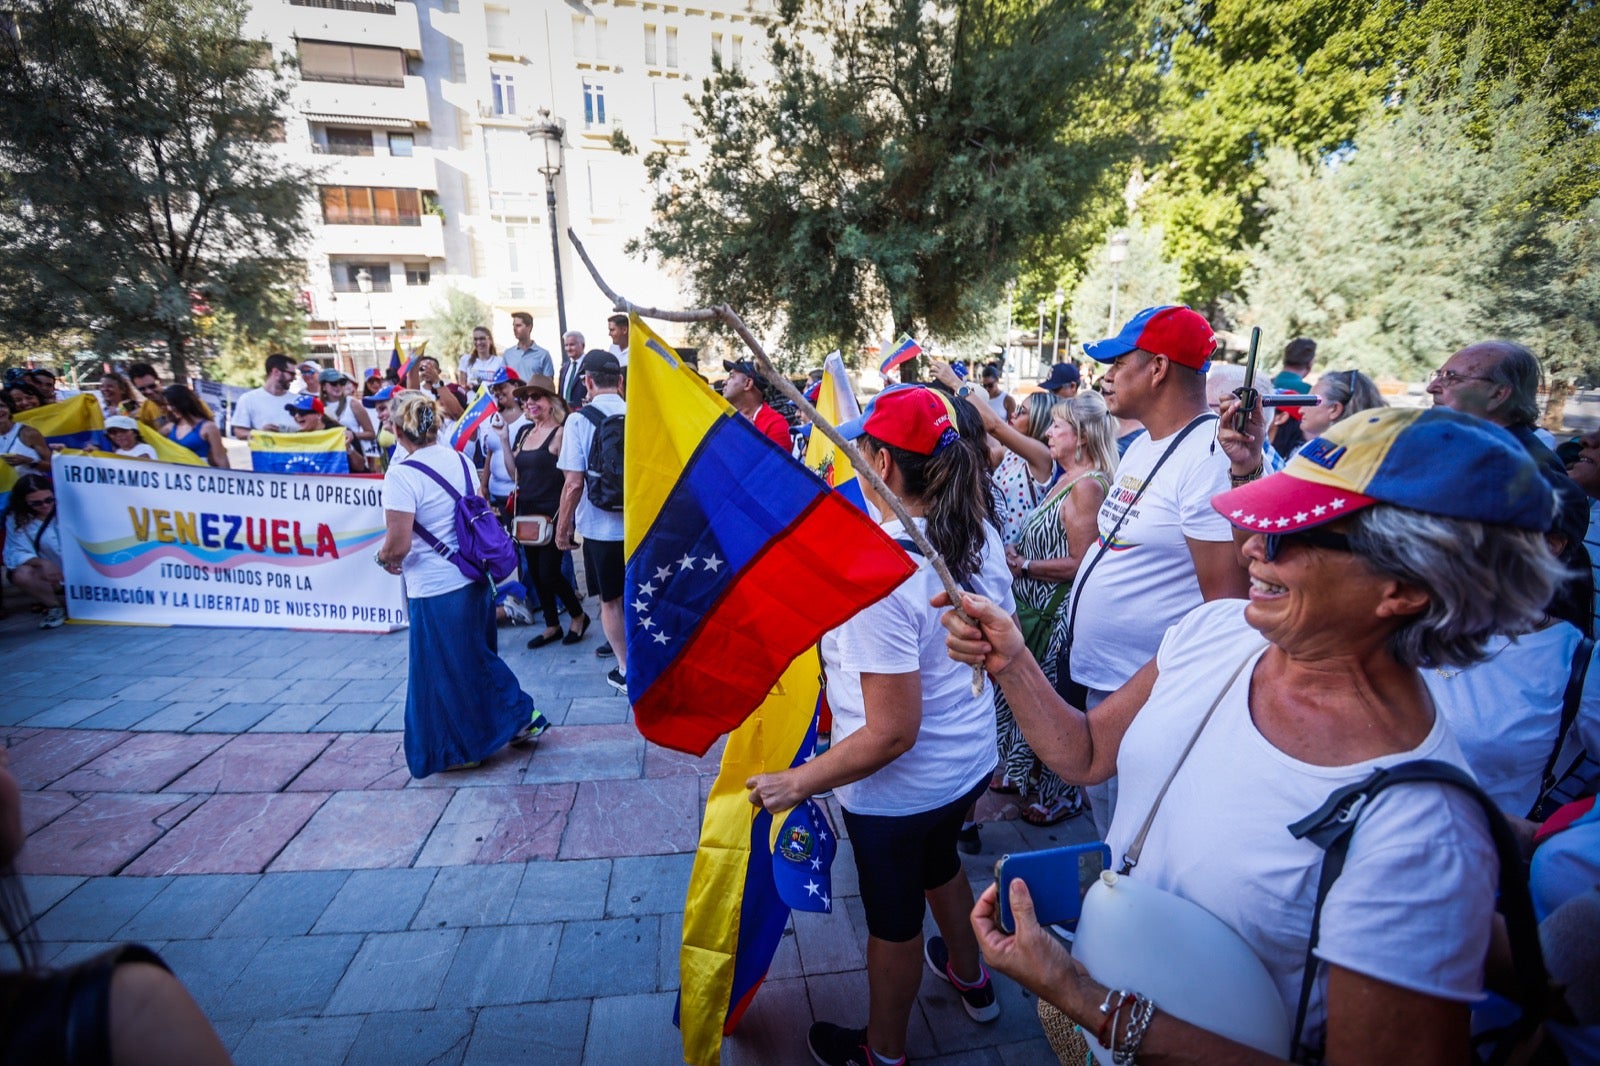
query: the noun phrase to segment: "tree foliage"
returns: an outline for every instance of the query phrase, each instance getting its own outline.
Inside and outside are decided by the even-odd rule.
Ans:
[[[850,351],[875,335],[886,312],[900,331],[953,338],[993,324],[995,307],[1024,254],[1061,231],[1104,186],[1109,168],[1132,151],[1135,109],[1124,108],[1135,34],[1119,5],[1085,0],[864,0],[843,7],[826,0],[782,0],[769,39],[774,78],[758,86],[737,69],[718,68],[691,105],[704,162],[656,151],[645,158],[658,189],[656,222],[633,250],[645,249],[683,269],[692,299],[704,303],[728,301],[764,328],[782,326],[785,343],[798,349]]]
[[[452,370],[452,360],[472,351],[471,337],[474,329],[489,324],[492,312],[490,306],[471,293],[453,287],[448,289],[434,306],[429,317],[419,324],[419,331],[428,340],[428,354],[437,358],[442,366]]]
[[[1143,308],[1177,302],[1181,286],[1178,264],[1165,257],[1164,234],[1159,226],[1144,226],[1137,216],[1122,229],[1128,239],[1126,260],[1115,270],[1103,255],[1090,260],[1070,299],[1070,336],[1079,341],[1091,340],[1106,336],[1118,329],[1135,313]],[[1117,290],[1115,323],[1111,314],[1111,291],[1114,277]],[[1097,247],[1105,247],[1109,242],[1110,234],[1101,235]]]
[[[264,149],[277,130],[287,90],[263,44],[243,39],[246,0],[16,0],[0,46],[0,326],[41,336],[73,328],[87,331],[101,352],[164,342],[175,374],[183,377],[200,315],[224,309],[248,332],[268,333],[282,305],[281,294],[305,268],[294,250],[305,232],[306,175],[283,165]]]

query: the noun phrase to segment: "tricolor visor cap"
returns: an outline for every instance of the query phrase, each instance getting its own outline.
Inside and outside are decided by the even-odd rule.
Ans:
[[[907,385],[886,389],[870,402],[860,418],[840,425],[838,430],[846,440],[854,440],[865,435],[917,454],[930,456],[959,439],[951,404],[942,394],[924,386]]]
[[[1085,353],[1099,362],[1110,363],[1136,349],[1166,357],[1174,362],[1203,373],[1209,369],[1210,358],[1217,345],[1215,333],[1204,317],[1186,306],[1169,305],[1147,308],[1130,319],[1116,336],[1084,344]]]
[[[1381,502],[1425,514],[1542,532],[1549,528],[1555,505],[1554,493],[1520,443],[1505,430],[1482,419],[1435,406],[1427,409],[1385,409],[1362,412],[1331,426],[1326,435],[1309,441],[1282,471],[1213,497],[1212,506],[1237,527],[1262,533],[1291,533],[1321,525]]]

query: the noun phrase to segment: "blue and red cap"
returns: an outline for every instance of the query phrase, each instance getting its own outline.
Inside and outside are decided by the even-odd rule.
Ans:
[[[309,392],[294,395],[285,406],[286,411],[292,414],[315,413],[320,414],[324,412],[324,406],[321,399]]]
[[[837,849],[837,841],[825,813],[813,799],[806,799],[789,811],[781,820],[774,818],[771,833],[773,882],[780,897],[790,909],[827,913],[832,911],[831,868]]]
[[[1167,305],[1144,309],[1130,319],[1116,336],[1084,344],[1085,353],[1100,362],[1109,363],[1137,349],[1166,357],[1174,362],[1203,373],[1209,369],[1210,359],[1218,344],[1214,331],[1203,316],[1186,306]]]
[[[854,440],[865,434],[885,443],[921,455],[932,456],[959,438],[952,402],[941,393],[922,385],[902,385],[885,389],[868,404],[861,417],[839,425],[838,430],[846,440]]]
[[[1388,408],[1361,412],[1331,426],[1325,435],[1311,440],[1280,472],[1213,497],[1212,506],[1237,527],[1262,533],[1291,533],[1321,525],[1379,503],[1432,515],[1542,532],[1549,529],[1556,504],[1553,491],[1523,447],[1508,431],[1485,420],[1435,406],[1427,409]]]
[[[363,397],[362,402],[365,407],[375,408],[378,403],[391,400],[400,390],[398,386],[390,384],[376,391],[369,396]]]
[[[502,366],[491,377],[484,379],[483,384],[491,387],[507,383],[520,383],[521,379],[515,370]]]

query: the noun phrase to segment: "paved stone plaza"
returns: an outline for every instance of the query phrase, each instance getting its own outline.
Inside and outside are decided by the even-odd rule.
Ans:
[[[523,649],[529,629],[502,630],[507,660],[555,726],[534,752],[504,752],[476,771],[411,780],[400,750],[407,636],[75,625],[44,633],[12,592],[0,636],[8,683],[0,723],[22,792],[29,841],[20,863],[48,962],[68,963],[118,941],[139,940],[160,951],[196,996],[240,1064],[681,1063],[681,1046],[672,1022],[681,916],[703,802],[717,769],[720,747],[700,760],[648,745],[634,730],[625,700],[608,689],[593,653],[600,626],[577,648]],[[835,865],[835,914],[796,916],[762,990],[723,1053],[728,1066],[810,1063],[803,1036],[813,1018],[860,1025],[865,1019],[864,927],[847,841]],[[970,1022],[949,987],[927,974],[909,1038],[912,1061],[945,1066],[1052,1063],[1029,994],[997,977],[1004,1014],[990,1027]],[[985,852],[966,861],[975,885],[986,884],[999,854],[1086,839],[1093,829],[1084,817],[1044,831],[1016,820],[1016,806],[991,795],[983,805]]]

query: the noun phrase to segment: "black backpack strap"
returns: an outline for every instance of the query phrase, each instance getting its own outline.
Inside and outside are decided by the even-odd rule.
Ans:
[[[602,413],[592,404],[587,404],[579,409],[579,413],[588,421],[592,424],[597,434],[600,430],[604,422],[606,416]]]
[[[1329,891],[1342,871],[1352,837],[1361,816],[1375,797],[1390,786],[1418,782],[1435,782],[1454,786],[1472,797],[1484,812],[1500,863],[1499,908],[1507,923],[1517,984],[1516,998],[1524,1016],[1518,1027],[1528,1032],[1542,1020],[1547,1004],[1548,975],[1545,968],[1525,868],[1520,849],[1505,816],[1467,773],[1451,764],[1435,760],[1416,760],[1376,770],[1363,781],[1336,790],[1320,808],[1287,828],[1296,839],[1307,839],[1324,850],[1290,1052],[1301,1062],[1303,1031],[1318,965],[1314,952],[1320,930],[1320,916]]]
[[[1585,635],[1580,640],[1574,652],[1567,685],[1564,692],[1561,716],[1556,737],[1541,777],[1539,794],[1529,817],[1541,807],[1561,776],[1556,773],[1556,765],[1567,736],[1579,712],[1588,670],[1595,644],[1594,637]]]

